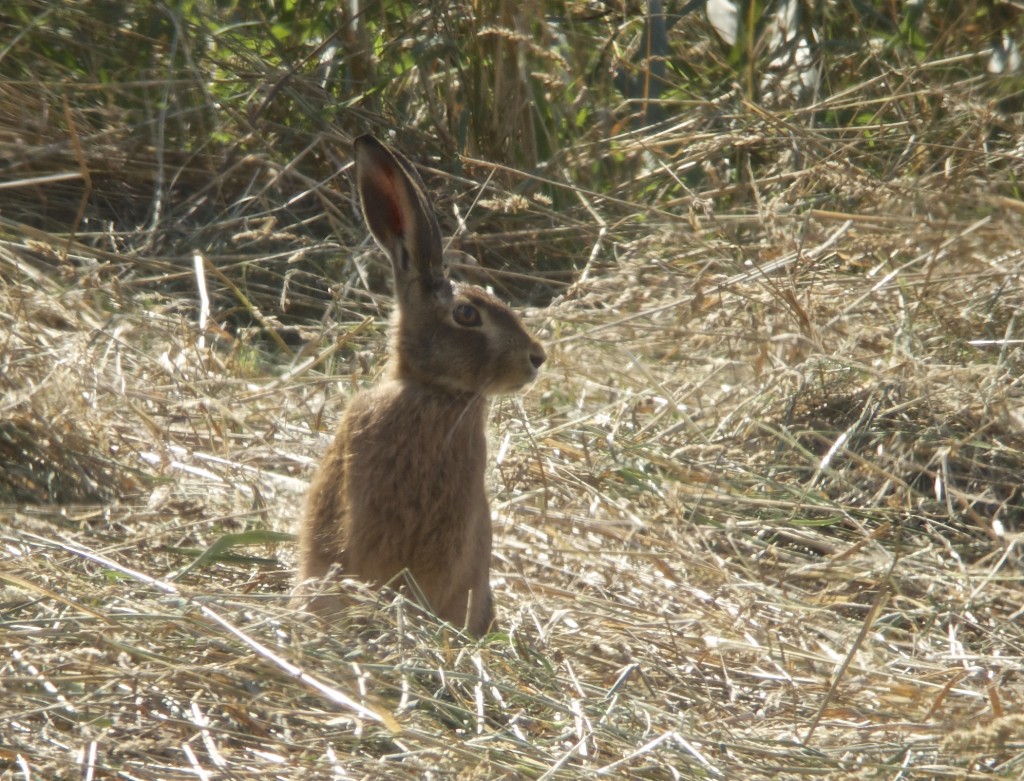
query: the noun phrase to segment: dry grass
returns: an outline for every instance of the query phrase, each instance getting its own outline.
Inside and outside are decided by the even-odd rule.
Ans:
[[[308,477],[348,396],[384,365],[385,275],[348,207],[343,137],[319,137],[301,157],[275,163],[272,143],[235,166],[221,149],[162,158],[173,220],[117,220],[157,198],[155,149],[128,148],[133,128],[116,114],[70,107],[50,125],[3,124],[0,142],[26,153],[5,170],[0,242],[0,780],[44,778],[723,778],[1020,778],[1024,767],[1024,618],[1021,598],[1024,449],[1024,248],[1022,118],[974,100],[973,83],[934,85],[924,69],[908,68],[878,110],[872,134],[815,125],[811,117],[871,103],[869,85],[789,113],[698,105],[667,134],[617,136],[616,186],[602,193],[566,186],[552,169],[525,175],[466,158],[462,177],[442,165],[430,177],[450,226],[453,203],[468,223],[460,242],[516,273],[483,278],[535,306],[528,317],[552,349],[540,381],[520,398],[496,401],[492,430],[496,546],[493,579],[502,631],[475,643],[449,633],[400,600],[347,584],[357,605],[344,626],[328,628],[286,606],[295,557],[288,539]],[[561,158],[601,161],[605,147],[578,145]],[[534,187],[552,189],[578,206],[555,211]],[[2,105],[28,105],[24,88],[3,84]],[[198,275],[191,251],[215,245]],[[213,298],[207,322],[196,302],[202,288]]]
[[[174,300],[133,302],[108,315],[111,285],[90,286],[81,266],[64,278],[38,272],[42,250],[7,240],[3,245],[4,485],[10,502],[3,535],[3,750],[7,777],[58,777],[80,772],[136,778],[341,772],[347,776],[417,778],[432,768],[493,778],[570,778],[602,771],[618,777],[871,777],[970,778],[995,770],[1015,778],[1022,758],[1022,656],[1019,537],[1022,430],[1017,314],[1021,304],[1020,217],[998,212],[979,222],[809,217],[761,245],[775,270],[745,269],[725,244],[710,246],[671,230],[635,244],[532,318],[553,347],[550,369],[526,397],[497,404],[493,484],[497,505],[496,591],[505,632],[475,646],[447,637],[397,604],[366,594],[363,622],[331,632],[285,608],[292,558],[290,546],[243,535],[228,556],[175,576],[224,533],[290,529],[306,478],[352,383],[361,379],[360,344],[374,372],[381,361],[379,328],[342,326],[331,339],[353,339],[312,369],[317,353],[289,365],[240,340],[205,339]],[[396,732],[303,682],[275,654],[397,725]],[[128,570],[175,584],[172,593]]]

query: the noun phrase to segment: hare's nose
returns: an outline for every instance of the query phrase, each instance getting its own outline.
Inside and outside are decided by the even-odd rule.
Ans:
[[[546,360],[546,355],[541,348],[530,353],[529,359],[534,369],[539,369]]]

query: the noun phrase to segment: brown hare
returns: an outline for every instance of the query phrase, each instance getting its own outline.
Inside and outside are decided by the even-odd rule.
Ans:
[[[491,628],[494,616],[489,577],[492,540],[490,509],[485,487],[486,445],[485,428],[490,396],[513,391],[532,381],[546,358],[545,351],[512,310],[483,289],[449,280],[443,270],[441,233],[423,185],[410,162],[368,134],[355,139],[355,171],[363,216],[374,238],[392,261],[397,308],[391,326],[389,361],[381,384],[357,394],[348,403],[335,437],[309,489],[299,535],[299,582],[322,577],[336,564],[339,574],[377,585],[389,583],[405,569],[411,573],[429,607],[438,617],[479,637]],[[309,606],[318,613],[338,611],[338,601],[318,596]]]

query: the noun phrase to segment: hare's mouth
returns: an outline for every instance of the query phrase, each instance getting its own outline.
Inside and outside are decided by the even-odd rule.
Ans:
[[[526,379],[510,385],[509,392],[517,392],[524,389],[530,385],[536,380],[539,373],[537,369],[531,368]]]
[[[485,394],[491,396],[517,393],[532,384],[538,378],[541,360],[535,360],[528,357],[505,355],[499,366],[496,366]]]

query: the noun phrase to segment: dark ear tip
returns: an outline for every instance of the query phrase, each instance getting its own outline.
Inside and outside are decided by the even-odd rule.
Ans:
[[[353,148],[358,152],[360,147],[371,147],[379,150],[385,146],[374,136],[368,133],[359,136],[353,140]]]

